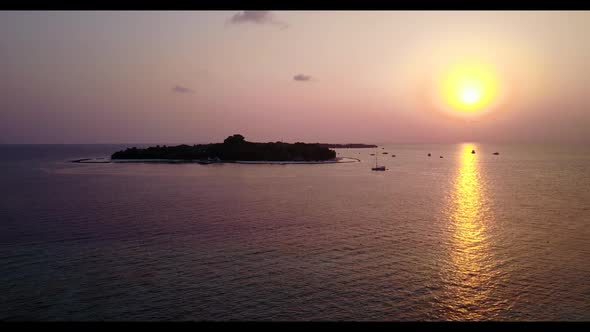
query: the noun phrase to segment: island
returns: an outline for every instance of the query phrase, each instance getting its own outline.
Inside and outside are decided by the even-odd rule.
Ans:
[[[223,143],[201,144],[197,145],[159,146],[144,148],[138,148],[134,147],[113,153],[111,157],[112,161],[121,160],[171,160],[194,161],[203,163],[222,162],[236,162],[240,161],[247,162],[309,162],[336,161],[336,152],[318,143],[304,143],[298,142],[293,144],[281,142],[274,142],[265,143],[249,142],[239,133],[226,138]]]

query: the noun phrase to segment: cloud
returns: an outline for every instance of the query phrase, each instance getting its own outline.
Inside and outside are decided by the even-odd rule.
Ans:
[[[300,74],[293,76],[293,80],[303,82],[311,81],[312,79],[312,77],[308,75]]]
[[[266,24],[270,24],[279,26],[283,28],[287,28],[288,26],[286,23],[276,20],[271,12],[267,11],[244,11],[236,14],[230,19],[230,23],[236,24],[247,23]]]
[[[172,90],[173,92],[180,93],[193,93],[194,91],[188,88],[176,85]]]

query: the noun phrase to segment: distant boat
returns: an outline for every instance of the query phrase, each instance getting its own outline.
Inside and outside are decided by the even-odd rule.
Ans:
[[[441,158],[443,158],[443,156],[438,157]]]
[[[388,152],[384,152],[381,154],[388,154]]]
[[[471,154],[475,154],[476,153],[475,150],[472,150]]]
[[[385,166],[378,166],[377,161],[377,154],[373,154],[375,155],[375,167],[372,168],[372,171],[384,171],[386,170]]]
[[[376,154],[371,154],[369,155],[374,156]]]
[[[431,155],[431,153],[428,153],[428,157],[432,156]]]
[[[495,152],[492,154],[496,155],[499,155],[499,152]]]
[[[205,164],[220,163],[221,161],[222,160],[217,157],[213,157],[215,158],[208,157],[207,159],[201,159],[196,162],[200,164]]]
[[[395,153],[394,155],[393,153],[392,157],[396,157]]]

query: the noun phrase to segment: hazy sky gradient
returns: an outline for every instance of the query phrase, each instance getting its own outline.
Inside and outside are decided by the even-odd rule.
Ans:
[[[230,134],[240,133],[251,141],[362,142],[557,142],[590,143],[590,37],[590,12],[472,12],[468,11],[414,12],[274,12],[244,13],[232,11],[206,12],[0,12],[0,143],[200,143],[221,141]],[[505,93],[500,105],[479,120],[470,122],[445,114],[433,106],[431,83],[438,71],[452,62],[472,58],[482,59],[494,67]]]

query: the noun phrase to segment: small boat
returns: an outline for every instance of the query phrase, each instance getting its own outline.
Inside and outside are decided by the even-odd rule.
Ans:
[[[499,155],[499,152],[494,152],[493,155]]]
[[[381,154],[388,154],[388,152],[384,152]]]
[[[396,157],[395,153],[394,155],[393,153],[392,157]]]
[[[386,170],[385,166],[378,166],[377,161],[377,154],[373,154],[375,155],[375,167],[374,167],[370,170],[375,171],[384,171]]]
[[[443,158],[443,156],[438,157],[441,158]]]
[[[472,149],[471,154],[475,154],[476,153],[474,149],[473,151]]]
[[[428,157],[432,156],[431,155],[431,153],[428,153]]]
[[[217,157],[212,158],[210,157],[206,158],[208,159],[200,159],[196,162],[200,164],[205,164],[220,163],[221,161],[221,159]]]

